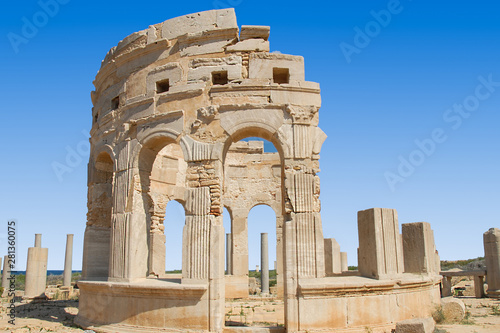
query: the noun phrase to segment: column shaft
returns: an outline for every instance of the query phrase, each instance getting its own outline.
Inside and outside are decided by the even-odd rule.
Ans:
[[[67,237],[66,247],[65,260],[64,272],[63,279],[63,286],[67,286],[67,287],[71,286],[72,268],[72,264],[73,242],[73,234],[68,234]]]
[[[261,290],[262,294],[269,294],[269,266],[268,245],[268,234],[266,233],[261,233]]]

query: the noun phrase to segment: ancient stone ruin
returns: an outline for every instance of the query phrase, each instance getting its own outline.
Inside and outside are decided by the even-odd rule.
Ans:
[[[404,225],[400,235],[397,213],[391,209],[372,209],[359,212],[359,271],[348,271],[346,258],[331,240],[326,250],[329,263],[325,269],[325,250],[320,209],[319,153],[326,136],[318,126],[321,101],[319,84],[305,81],[303,57],[269,52],[269,26],[237,26],[234,10],[226,9],[197,13],[172,19],[126,37],[106,55],[94,82],[91,143],[88,179],[88,219],[85,233],[82,280],[78,284],[81,293],[77,323],[100,332],[154,332],[166,331],[232,332],[225,322],[225,299],[248,297],[248,253],[247,214],[257,204],[268,204],[276,213],[276,232],[277,250],[278,293],[284,303],[283,331],[378,330],[391,330],[398,322],[414,318],[429,318],[440,298],[437,258],[432,231],[427,223]],[[166,253],[164,228],[166,204],[174,199],[185,208],[185,223],[182,236],[182,253]],[[165,275],[165,258],[182,255],[182,276],[178,281]],[[266,153],[255,143],[238,141],[250,137],[258,137],[272,142],[278,152]],[[222,216],[224,206],[231,214],[231,230],[224,230]],[[225,233],[229,233],[228,272],[225,276]]]

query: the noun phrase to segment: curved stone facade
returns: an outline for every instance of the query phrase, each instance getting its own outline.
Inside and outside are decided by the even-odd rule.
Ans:
[[[326,135],[318,126],[318,113],[321,103],[319,84],[305,81],[303,57],[269,52],[269,26],[237,26],[234,10],[226,9],[191,14],[169,20],[128,36],[108,52],[94,82],[91,141],[88,181],[88,219],[85,234],[80,310],[77,320],[83,326],[105,331],[144,330],[223,332],[226,282],[231,280],[224,277],[224,232],[221,212],[226,205],[234,213],[239,209],[245,215],[253,205],[267,203],[276,211],[277,224],[279,280],[285,303],[285,326],[288,331],[366,326],[371,323],[361,320],[354,324],[304,320],[309,310],[316,308],[337,293],[323,291],[340,288],[331,277],[325,278],[324,254],[319,195],[319,154]],[[248,137],[258,137],[271,141],[277,149],[268,181],[274,188],[272,195],[236,197],[232,189],[230,164],[225,169],[232,144]],[[165,275],[165,256],[181,256],[181,253],[165,253],[164,221],[166,204],[174,199],[184,206],[186,216],[182,239],[182,279],[176,282]],[[434,277],[423,278],[421,288],[413,280],[410,293],[418,298],[433,299],[437,286]],[[319,299],[310,282],[323,286]],[[401,304],[412,303],[409,295]],[[384,319],[376,325],[393,323]],[[233,233],[233,246],[238,240]]]

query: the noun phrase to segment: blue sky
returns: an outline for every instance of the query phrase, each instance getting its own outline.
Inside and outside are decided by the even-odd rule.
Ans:
[[[18,270],[25,268],[27,247],[32,246],[35,233],[43,233],[42,245],[49,247],[49,270],[63,267],[66,233],[75,233],[74,268],[80,269],[86,214],[86,167],[88,159],[87,134],[91,124],[91,84],[107,51],[129,34],[173,17],[214,8],[235,7],[239,25],[271,25],[271,50],[305,57],[307,80],[321,83],[323,104],[320,114],[320,126],[328,136],[321,153],[322,217],[325,237],[335,237],[348,255],[350,265],[356,265],[357,232],[356,211],[374,207],[396,208],[399,213],[400,223],[428,221],[434,229],[437,247],[443,259],[463,259],[483,255],[482,233],[491,227],[499,227],[500,177],[499,169],[500,133],[499,129],[500,81],[500,11],[495,1],[458,2],[454,1],[346,1],[322,2],[226,0],[152,2],[58,0],[58,9],[49,1],[28,1],[6,3],[0,14],[0,37],[2,116],[0,178],[3,190],[0,195],[0,253],[5,252],[7,221],[14,218],[18,223]],[[258,242],[259,233],[265,230],[269,211],[258,207],[250,216],[251,244]],[[68,167],[60,180],[53,169],[54,162]],[[250,268],[258,264],[257,244],[250,260]],[[27,27],[36,23],[35,30]]]

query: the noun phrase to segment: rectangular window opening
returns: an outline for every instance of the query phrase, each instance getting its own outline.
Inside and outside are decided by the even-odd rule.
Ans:
[[[217,72],[213,72],[212,75],[212,83],[215,85],[223,85],[228,84],[228,75],[227,71],[219,71]]]
[[[159,93],[163,93],[169,91],[170,86],[169,81],[167,78],[166,80],[164,80],[156,82],[156,92]]]
[[[111,107],[114,111],[114,109],[118,109],[120,105],[120,103],[119,96],[116,97],[111,100]]]
[[[279,84],[288,84],[289,82],[290,75],[289,74],[289,69],[287,68],[273,68],[273,82]]]

